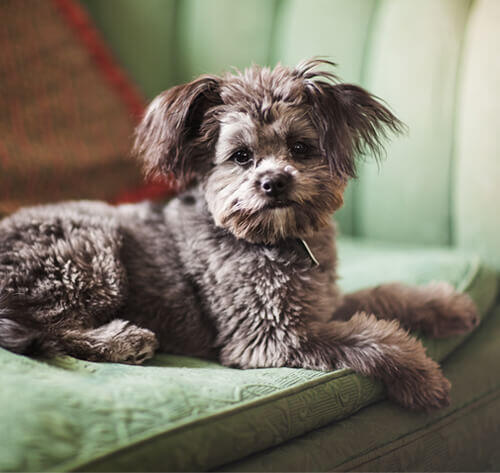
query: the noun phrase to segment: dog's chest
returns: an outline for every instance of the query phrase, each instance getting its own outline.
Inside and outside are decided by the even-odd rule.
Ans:
[[[198,263],[195,268],[195,277],[198,282],[203,299],[210,314],[218,323],[220,329],[225,332],[240,327],[252,326],[285,328],[290,325],[298,325],[304,313],[314,311],[314,298],[320,296],[324,289],[324,270],[316,266],[299,241],[290,241],[280,246],[271,247],[236,241],[232,237],[211,239],[204,245],[198,245],[202,250],[198,252],[196,259]]]
[[[248,243],[215,226],[212,220],[193,206],[189,209],[179,204],[176,219],[178,223],[177,245],[181,259],[187,274],[196,288],[203,311],[214,322],[220,339],[243,334],[269,334],[292,329],[303,325],[306,319],[326,317],[326,313],[332,310],[335,287],[333,239],[330,230],[326,230],[325,235],[309,241],[313,253],[321,263],[317,266],[301,241],[294,239],[287,240],[278,245],[270,246]]]

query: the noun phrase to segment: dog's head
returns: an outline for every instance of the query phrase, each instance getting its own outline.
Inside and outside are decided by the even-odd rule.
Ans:
[[[304,238],[326,225],[332,215],[343,203],[343,192],[349,178],[355,176],[355,158],[368,152],[377,157],[382,149],[381,141],[388,131],[398,132],[403,125],[377,98],[358,86],[339,83],[332,73],[315,69],[322,64],[334,65],[327,61],[314,59],[303,63],[293,69],[281,66],[271,69],[254,66],[241,73],[221,77],[203,76],[190,83],[172,88],[153,100],[136,132],[135,153],[143,157],[148,174],[173,173],[181,181],[199,180],[216,224],[229,230],[236,236],[252,242],[274,243],[284,238]]]

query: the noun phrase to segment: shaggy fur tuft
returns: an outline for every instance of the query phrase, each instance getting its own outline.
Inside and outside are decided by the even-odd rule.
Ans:
[[[345,185],[355,174],[355,158],[365,152],[377,156],[388,132],[399,132],[403,125],[381,101],[359,86],[340,83],[335,75],[317,68],[334,64],[316,58],[291,69],[280,65],[273,69],[256,67],[222,77],[203,76],[190,83],[170,89],[153,100],[136,132],[134,152],[143,160],[147,174],[174,173],[189,189],[163,207],[149,203],[113,207],[97,202],[73,202],[24,209],[0,222],[0,346],[20,354],[51,356],[64,353],[87,360],[138,364],[153,356],[155,351],[216,358],[229,367],[249,368],[286,366],[326,370],[348,367],[384,381],[390,398],[411,409],[429,409],[447,405],[450,386],[437,364],[428,358],[421,343],[405,330],[417,328],[437,337],[469,331],[477,322],[477,309],[468,297],[443,284],[413,288],[394,283],[343,296],[336,285],[336,254],[331,216],[342,204]]]

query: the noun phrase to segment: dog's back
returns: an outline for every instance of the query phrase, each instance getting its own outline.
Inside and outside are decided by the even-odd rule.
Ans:
[[[104,322],[109,315],[109,310],[122,304],[124,291],[123,278],[124,271],[119,259],[121,240],[113,208],[103,203],[93,202],[72,202],[64,204],[43,206],[23,209],[0,223],[0,345],[20,353],[51,354],[62,350],[56,341],[58,332],[73,328],[88,328],[95,321]]]
[[[171,212],[169,223],[164,207],[147,202],[116,207],[99,202],[69,202],[23,209],[0,222],[0,346],[20,354],[49,356],[60,354],[69,354],[87,359],[138,362],[144,360],[124,359],[126,340],[120,341],[119,353],[111,354],[112,344],[108,339],[106,348],[102,354],[93,353],[92,346],[106,339],[125,338],[119,333],[139,324],[137,339],[148,334],[150,348],[160,345],[164,351],[205,356],[213,356],[214,331],[204,315],[199,296],[181,261],[178,240],[185,241],[178,227],[186,224],[186,218]],[[180,199],[174,199],[170,206],[184,205]],[[122,321],[122,325],[112,324],[116,319]]]

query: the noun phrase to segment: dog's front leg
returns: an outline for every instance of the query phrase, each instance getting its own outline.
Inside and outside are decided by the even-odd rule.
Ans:
[[[338,320],[347,320],[356,313],[361,311],[374,314],[380,319],[397,319],[403,327],[412,330],[420,330],[424,333],[433,337],[444,337],[466,333],[475,327],[479,321],[477,309],[468,295],[457,292],[449,283],[442,282],[419,286],[408,286],[398,283],[386,284],[345,295],[340,305],[334,312],[333,319]]]
[[[415,409],[428,409],[444,407],[448,404],[450,384],[443,375],[437,363],[426,356],[425,350],[420,341],[410,336],[407,331],[401,328],[398,321],[379,320],[374,315],[358,312],[346,321],[314,322],[294,326],[255,324],[257,330],[234,331],[232,338],[226,341],[220,352],[220,360],[224,365],[242,368],[293,367],[313,369],[326,371],[344,368],[350,368],[366,376],[382,380],[386,385],[388,394],[391,399],[408,408]]]
[[[448,406],[450,384],[441,371],[437,363],[425,355],[425,350],[420,341],[412,337],[400,327],[397,321],[378,320],[374,315],[358,312],[347,321],[334,321],[326,323],[310,323],[309,328],[309,339],[298,356],[302,360],[297,364],[312,368],[322,368],[326,355],[334,368],[350,368],[364,375],[382,380],[385,384],[389,398],[407,408],[428,410]]]

